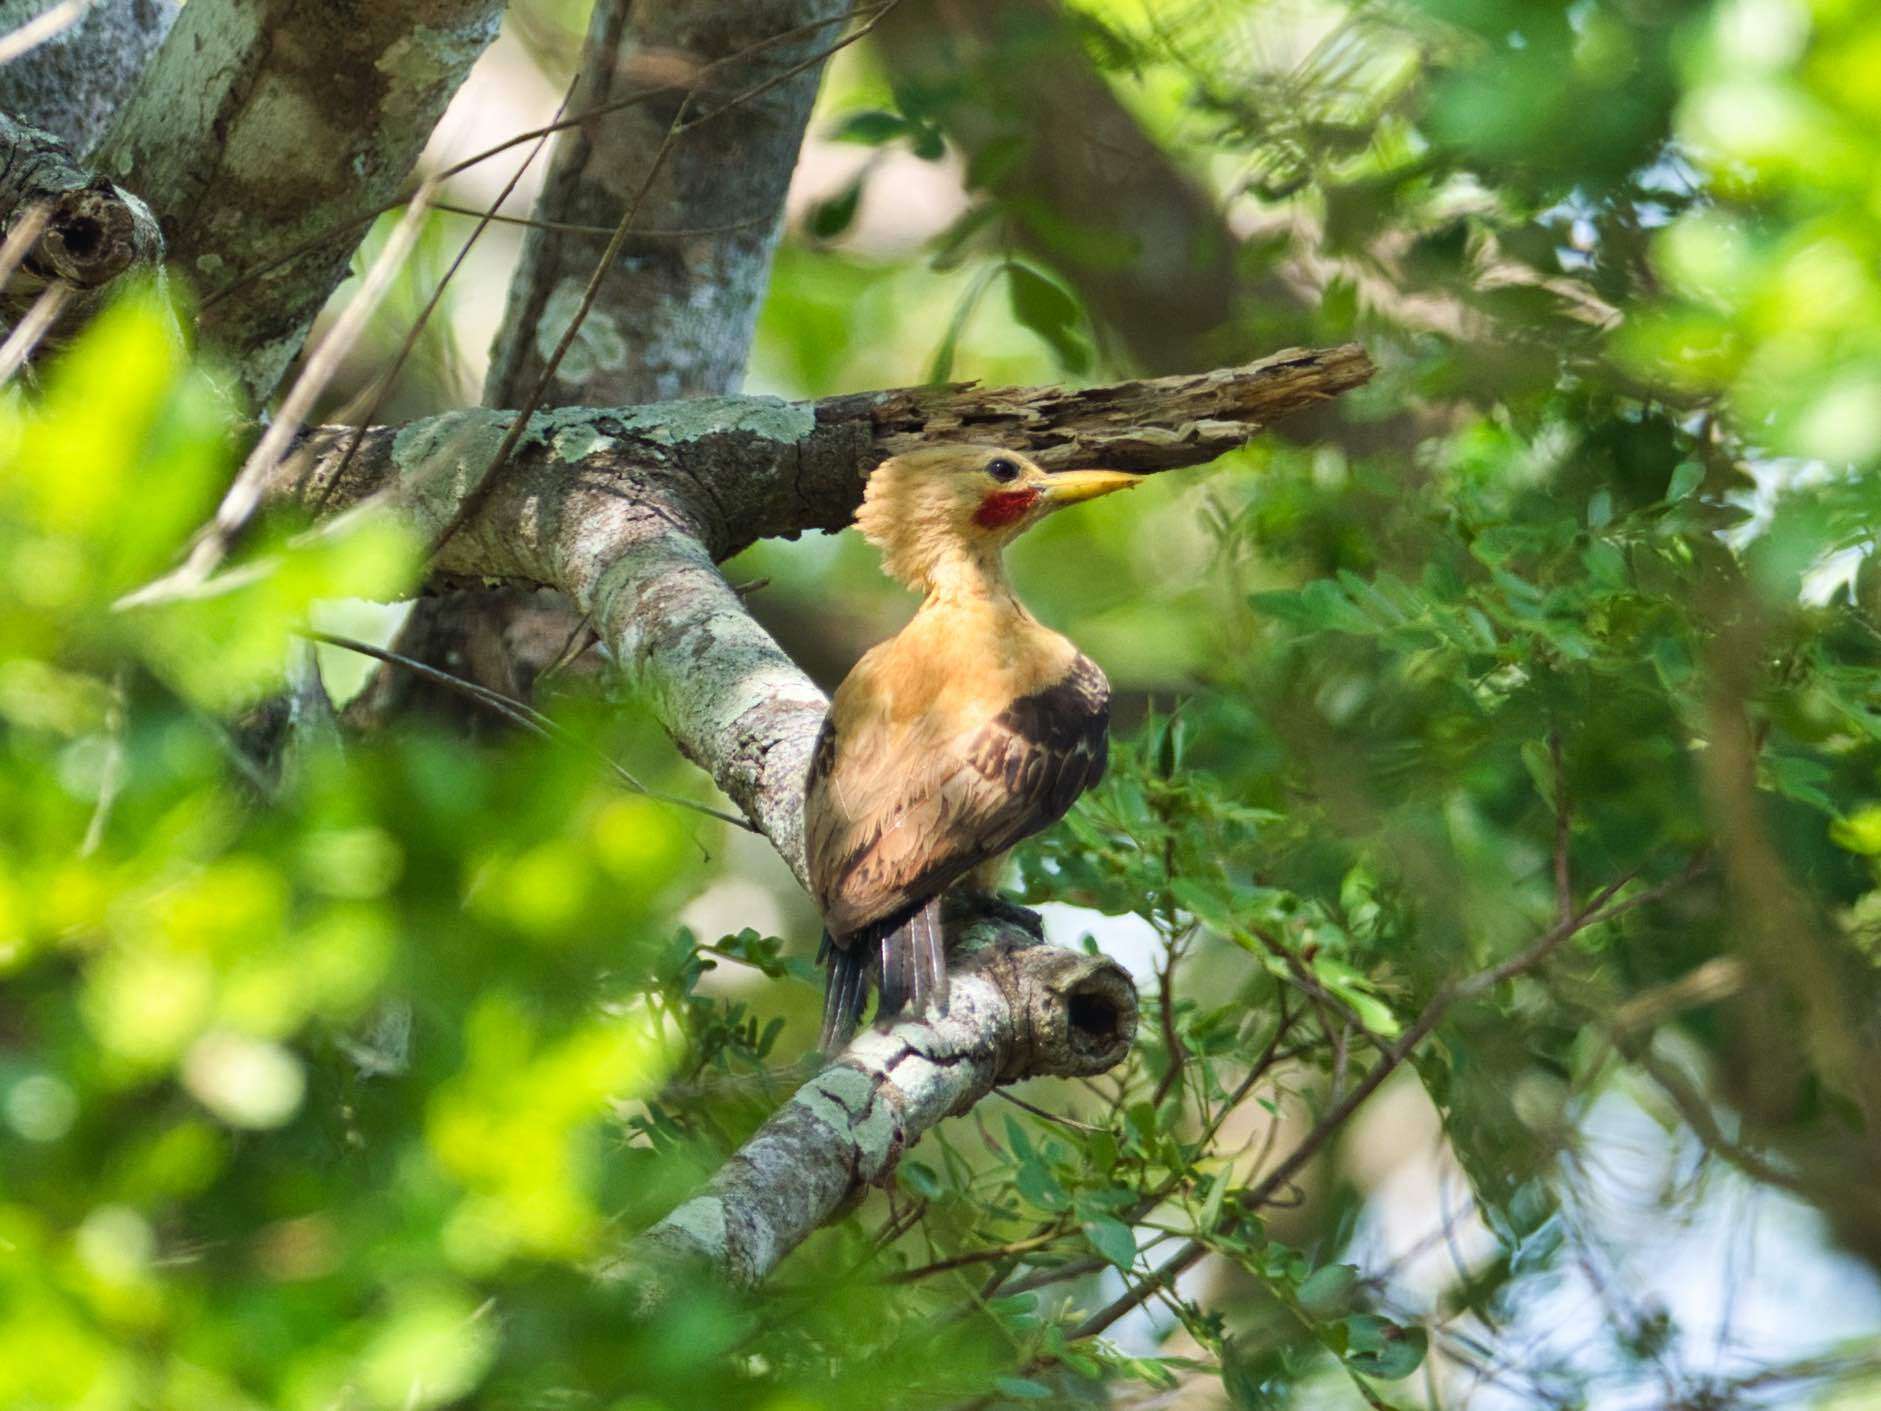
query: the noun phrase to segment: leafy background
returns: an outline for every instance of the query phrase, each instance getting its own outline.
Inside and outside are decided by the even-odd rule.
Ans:
[[[211,598],[130,615],[111,603],[170,563],[234,464],[227,409],[172,337],[164,294],[128,297],[0,416],[0,1402],[34,1408],[1130,1406],[1857,1407],[1881,1401],[1875,939],[1881,934],[1881,728],[1873,550],[1881,398],[1881,26],[1848,0],[1114,4],[909,7],[833,65],[795,189],[749,386],[801,396],[943,377],[1022,383],[1206,367],[1293,345],[1359,338],[1383,369],[1371,388],[1227,458],[1047,525],[1012,554],[1027,600],[1102,661],[1120,691],[1115,770],[1014,877],[1063,941],[1090,935],[1136,971],[1147,1001],[1137,1057],[1114,1078],[988,1099],[746,1299],[701,1285],[650,1316],[596,1268],[708,1173],[801,1077],[814,1023],[813,915],[768,851],[700,817],[623,791],[586,754],[515,738],[470,748],[417,728],[297,749],[278,778],[244,767],[255,699],[309,675],[306,619],[372,632],[416,581],[418,548],[377,524],[309,540],[284,523],[247,552],[274,569]],[[910,610],[851,535],[756,547],[729,568],[767,623],[826,684]],[[438,164],[541,121],[573,64],[581,6],[522,4],[433,145]],[[473,399],[514,239],[483,241],[385,409],[408,417]],[[548,699],[557,718],[661,789],[704,795],[640,708],[576,671]],[[340,405],[389,359],[468,226],[440,213],[332,398]],[[342,695],[364,667],[323,646],[317,660]],[[473,169],[452,194],[488,201],[497,181]]]

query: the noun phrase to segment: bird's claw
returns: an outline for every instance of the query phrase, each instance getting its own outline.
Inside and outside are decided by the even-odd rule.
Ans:
[[[1043,919],[1036,911],[989,892],[970,891],[962,894],[961,899],[972,918],[997,920],[1015,926],[1041,942],[1045,939]]]

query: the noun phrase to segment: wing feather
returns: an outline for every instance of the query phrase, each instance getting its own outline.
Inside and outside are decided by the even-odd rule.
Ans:
[[[831,931],[839,940],[937,894],[969,870],[1061,818],[1081,792],[1100,778],[1107,762],[1108,686],[1096,665],[1079,656],[1060,682],[965,721],[930,713],[901,724],[886,718],[863,719],[839,734],[834,709],[814,755],[806,807],[806,843],[811,879]]]

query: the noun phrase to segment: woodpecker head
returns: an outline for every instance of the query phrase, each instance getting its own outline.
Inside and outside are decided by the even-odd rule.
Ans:
[[[994,565],[1005,544],[1056,509],[1135,485],[1143,476],[1112,470],[1046,472],[1024,456],[997,447],[952,445],[923,448],[885,460],[871,475],[855,522],[865,538],[882,552],[884,571],[917,590],[927,590],[942,564],[963,561]]]

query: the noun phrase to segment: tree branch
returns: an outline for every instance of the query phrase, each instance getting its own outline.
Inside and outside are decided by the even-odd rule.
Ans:
[[[0,294],[0,311],[9,323],[18,319],[50,284],[63,283],[79,294],[95,294],[137,264],[152,265],[162,255],[163,243],[155,218],[140,198],[78,165],[63,142],[50,133],[0,114],[0,228],[10,235],[28,221],[38,225]]]
[[[964,384],[845,395],[797,404],[759,396],[702,399],[624,408],[570,408],[539,414],[479,512],[444,550],[440,567],[469,576],[511,576],[461,541],[515,512],[517,497],[595,495],[613,503],[675,502],[715,558],[727,557],[758,539],[845,527],[858,504],[867,473],[884,458],[919,445],[950,441],[996,444],[1029,454],[1049,469],[1099,465],[1148,473],[1201,464],[1241,445],[1273,421],[1364,384],[1373,366],[1357,344],[1326,349],[1288,350],[1237,368],[1083,388],[985,388]],[[511,413],[464,410],[400,426],[372,427],[337,483],[327,488],[353,430],[316,428],[275,488],[279,497],[342,508],[398,485],[431,534],[443,525],[435,510],[455,504],[509,427]]]
[[[932,440],[987,440],[1032,453],[1048,466],[1101,463],[1147,472],[1200,463],[1244,442],[1272,418],[1363,383],[1372,368],[1361,349],[1285,352],[1244,368],[1086,389],[941,387],[857,395],[793,404],[762,397],[715,398],[620,409],[573,408],[538,414],[492,485],[476,485],[513,415],[476,409],[367,432],[352,460],[341,465],[353,431],[318,429],[278,471],[270,492],[278,499],[335,511],[384,494],[429,542],[475,489],[480,507],[440,551],[436,567],[447,581],[505,581],[565,591],[590,618],[616,662],[643,686],[681,749],[705,768],[802,877],[801,788],[825,698],[747,612],[712,564],[758,538],[847,523],[869,469],[889,454]]]
[[[701,1194],[682,1204],[630,1246],[622,1270],[657,1276],[658,1266],[672,1260],[704,1262],[740,1285],[756,1285],[799,1243],[867,1185],[885,1183],[901,1155],[942,1118],[964,1112],[999,1085],[1038,1076],[1085,1076],[1105,1071],[1127,1055],[1137,1022],[1136,994],[1128,976],[1114,961],[1037,943],[1008,927],[985,924],[971,929],[952,954],[947,1014],[862,1032],[835,1062],[806,1084],[724,1165]]]
[[[344,275],[355,240],[321,241],[258,279],[242,278],[285,247],[304,242],[398,196],[446,104],[497,32],[503,0],[411,0],[340,7],[289,0],[189,0],[129,101],[99,158],[103,169],[134,177],[160,218],[173,262],[206,292],[200,332],[232,360],[252,401],[264,402],[302,343],[317,312]]]
[[[741,380],[787,189],[827,51],[843,39],[848,7],[825,0],[765,0],[735,7],[708,0],[650,6],[626,0],[597,0],[568,105],[594,117],[559,134],[498,334],[484,393],[488,405],[560,407],[573,403],[628,402],[732,392]],[[407,655],[453,663],[496,690],[526,698],[537,676],[586,633],[562,597],[474,590],[430,597],[416,604],[398,639]],[[455,716],[455,703],[410,675],[381,674],[357,708],[377,719],[412,707]],[[622,97],[688,79],[658,102],[621,104]],[[710,118],[676,130],[677,106],[690,101]],[[721,92],[746,93],[773,79],[777,86],[719,110]],[[569,345],[551,373],[548,363],[564,338]]]

